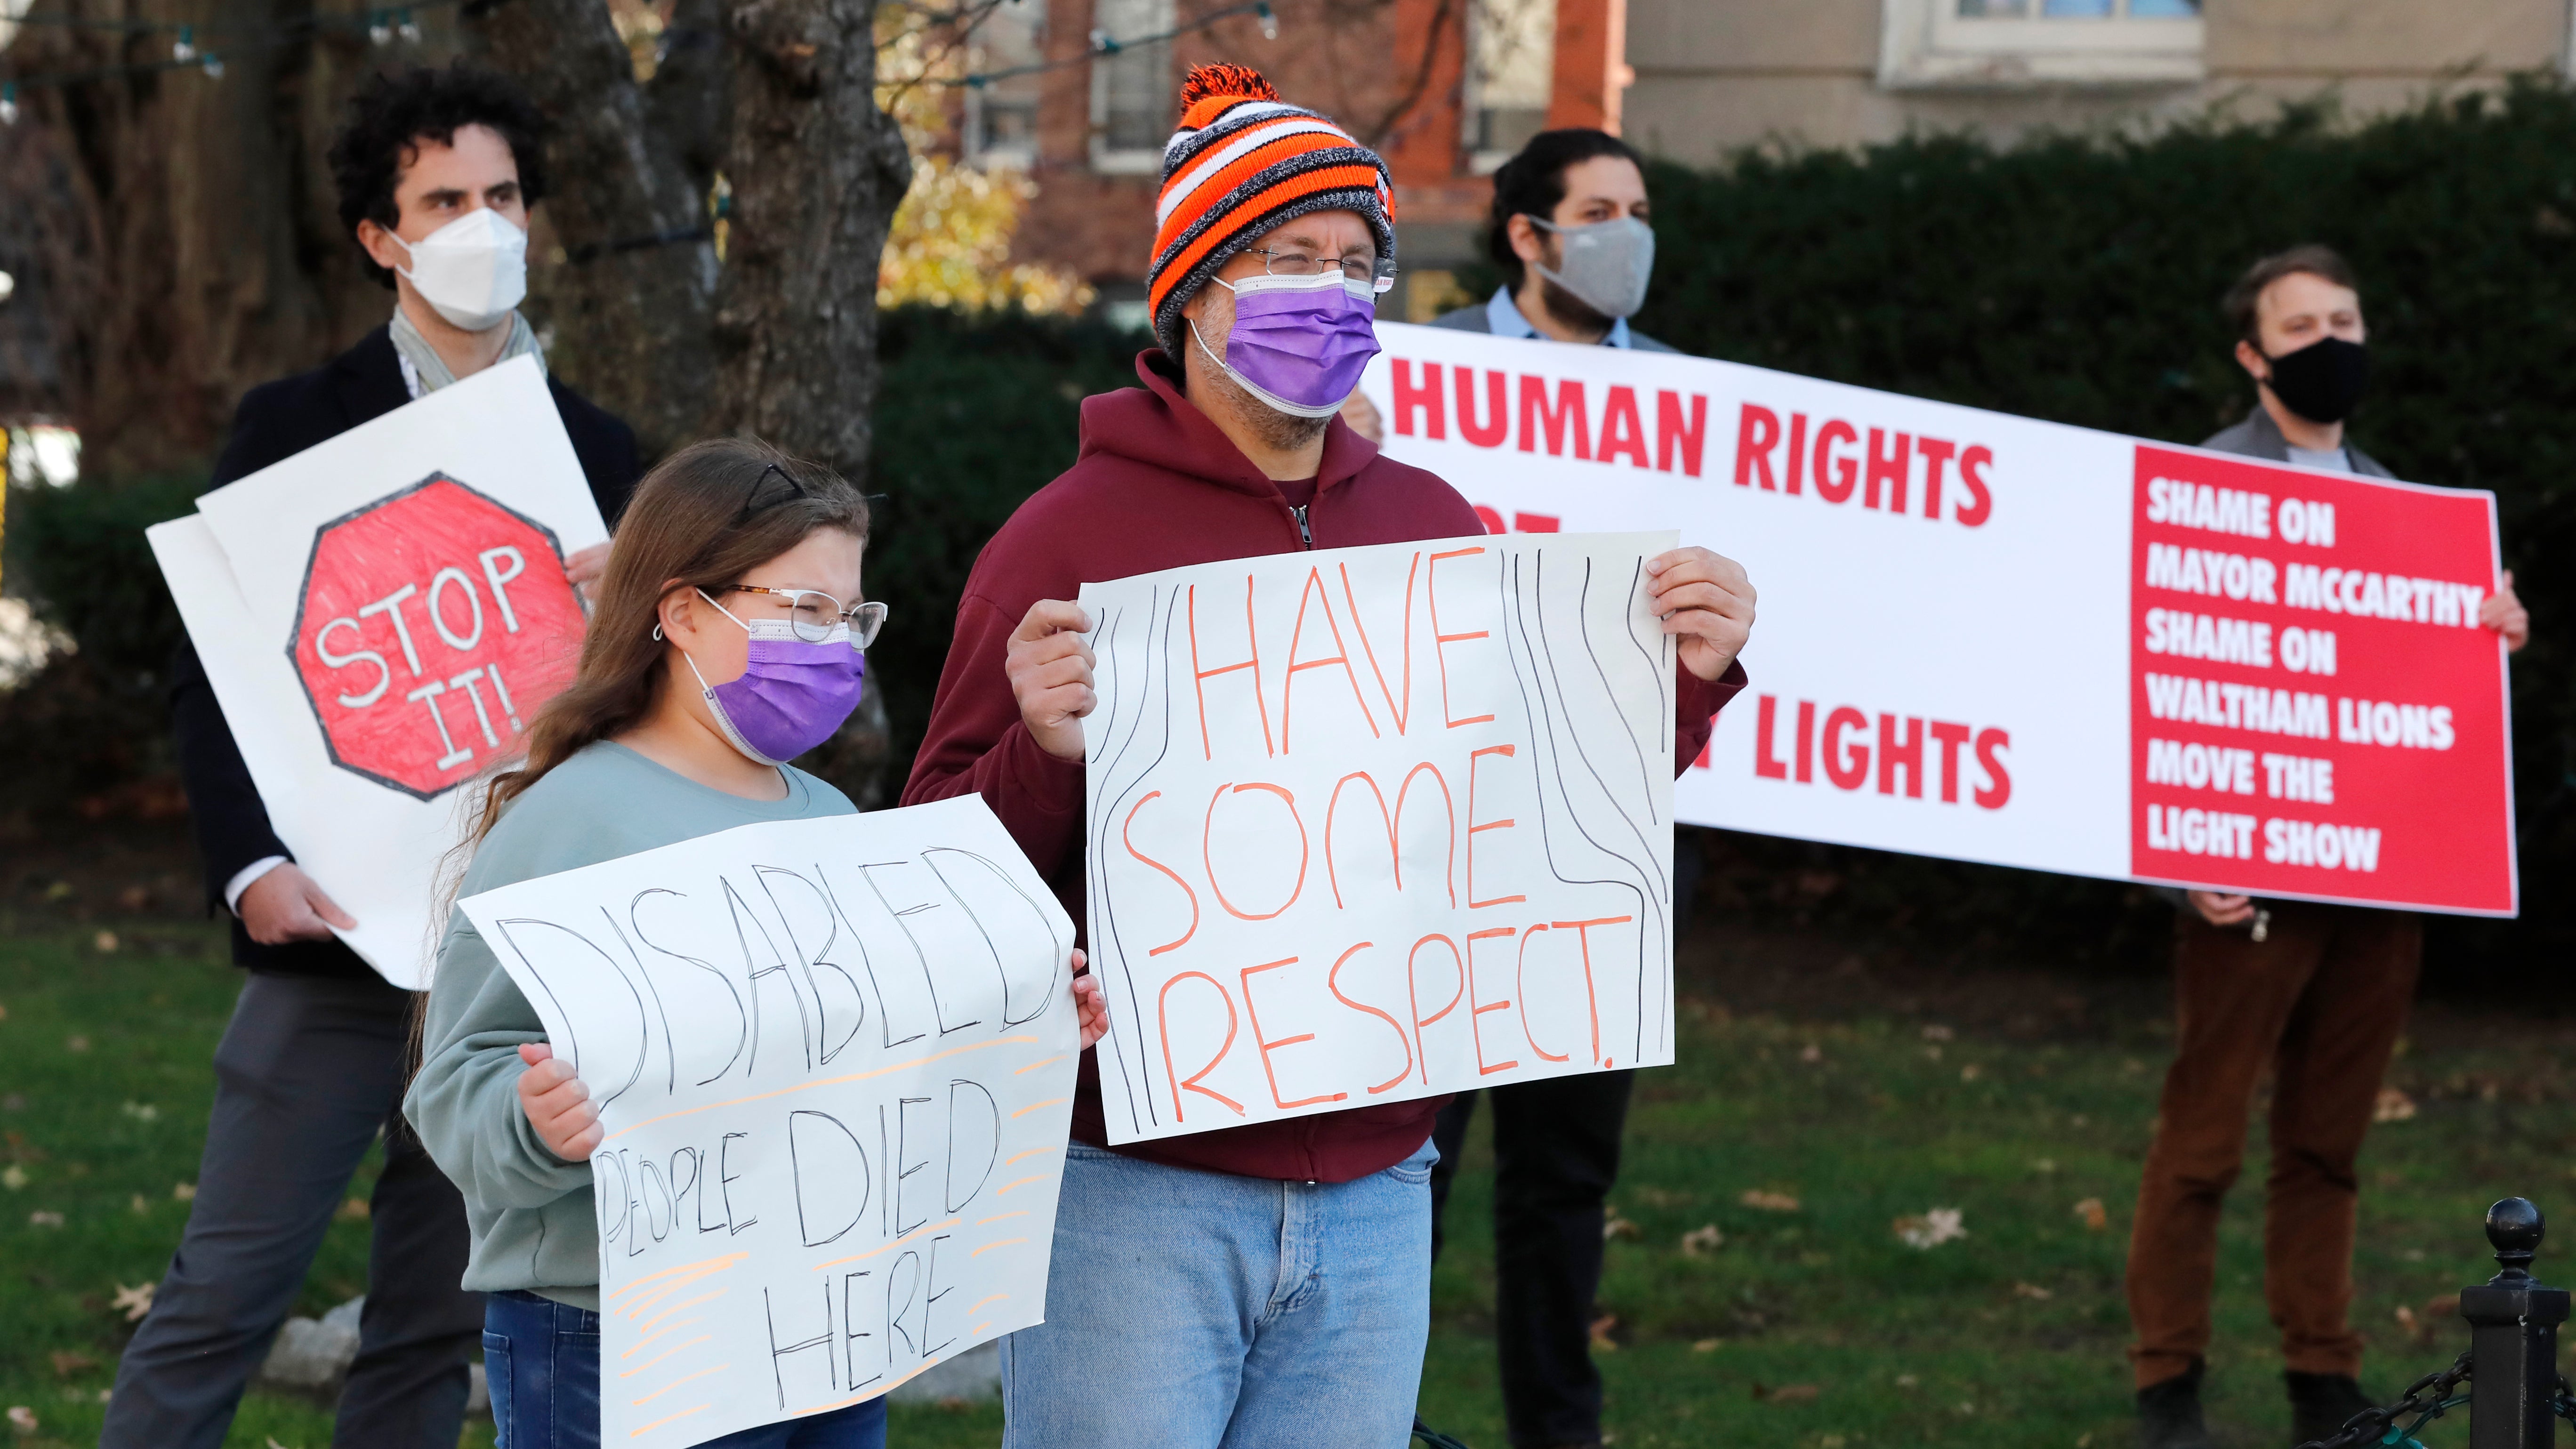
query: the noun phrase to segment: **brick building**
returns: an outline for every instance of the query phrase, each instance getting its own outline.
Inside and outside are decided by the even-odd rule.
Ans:
[[[2513,72],[2567,72],[2576,57],[2576,3],[2566,0],[1778,0],[1271,0],[1264,14],[1237,0],[1001,0],[970,61],[979,72],[1057,63],[967,92],[960,122],[964,152],[987,163],[1029,167],[1040,191],[1015,243],[1016,259],[1065,265],[1096,285],[1108,309],[1139,324],[1161,148],[1175,120],[1178,79],[1191,65],[1224,59],[1261,68],[1289,101],[1329,113],[1388,158],[1397,184],[1402,277],[1384,313],[1420,321],[1456,299],[1450,271],[1476,254],[1488,188],[1481,178],[1538,128],[1582,124],[1617,130],[1649,153],[1706,166],[1743,147],[1849,147],[1920,131],[1974,131],[2004,140],[2037,127],[2150,127],[2219,110],[2261,116],[2283,101],[2325,98],[2352,119],[2416,103],[2428,94],[2499,85]],[[1177,31],[1175,38],[1102,50],[1098,44]]]
[[[1239,13],[1172,39],[1095,54],[1095,39],[1159,35],[1233,6],[1208,0],[1005,0],[976,35],[975,69],[990,72],[1049,62],[1070,63],[966,90],[961,147],[970,158],[1030,168],[1040,188],[1014,244],[1015,259],[1067,266],[1099,286],[1106,307],[1140,325],[1162,148],[1175,123],[1179,77],[1192,65],[1223,60],[1258,67],[1290,102],[1327,112],[1385,155],[1396,178],[1403,278],[1387,305],[1398,316],[1425,317],[1453,298],[1448,270],[1472,255],[1490,190],[1480,178],[1534,132],[1549,125],[1616,125],[1624,70],[1620,29],[1625,0],[1272,0],[1269,14]]]

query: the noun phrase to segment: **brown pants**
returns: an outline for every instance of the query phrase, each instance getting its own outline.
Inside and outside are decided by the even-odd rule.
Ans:
[[[2267,940],[2256,944],[2245,927],[2214,929],[2187,906],[2179,914],[2177,933],[2177,1054],[2164,1083],[2156,1132],[2145,1163],[2125,1282],[2137,1340],[2131,1351],[2138,1388],[2183,1374],[2209,1345],[2221,1199],[2239,1175],[2251,1105],[2266,1066],[2274,1072],[2265,1230],[2265,1296],[2291,1371],[2354,1375],[2361,1360],[2361,1340],[2348,1325],[2357,1200],[2355,1164],[2392,1051],[2404,1024],[2421,962],[2421,921],[2411,913],[2271,901]]]

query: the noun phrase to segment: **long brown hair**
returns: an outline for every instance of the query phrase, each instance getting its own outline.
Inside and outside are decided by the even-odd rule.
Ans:
[[[548,702],[528,731],[526,756],[520,767],[495,775],[483,793],[468,843],[480,843],[510,803],[579,750],[640,724],[653,704],[666,651],[656,632],[659,602],[674,582],[714,592],[823,529],[838,529],[866,539],[871,515],[863,495],[828,467],[797,459],[758,439],[739,437],[699,441],[672,455],[642,479],[618,527],[571,685]]]
[[[658,604],[672,583],[715,591],[823,529],[840,529],[865,540],[872,520],[864,496],[829,467],[796,458],[754,437],[727,437],[690,444],[660,463],[639,483],[619,522],[571,685],[546,703],[528,731],[525,759],[482,782],[461,804],[469,828],[441,864],[425,948],[433,966],[471,855],[513,801],[580,750],[633,728],[650,713],[666,648],[657,637]],[[418,1070],[427,997],[425,986],[413,1012],[409,1070]]]

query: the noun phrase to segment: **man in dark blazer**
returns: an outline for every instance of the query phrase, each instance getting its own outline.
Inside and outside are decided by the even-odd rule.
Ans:
[[[458,1441],[482,1319],[481,1296],[460,1289],[469,1243],[462,1200],[412,1136],[400,1113],[412,995],[383,980],[328,929],[354,924],[300,867],[276,833],[193,646],[183,640],[174,659],[172,697],[180,764],[204,861],[210,905],[231,915],[234,961],[250,973],[215,1059],[218,1087],[193,1208],[179,1249],[119,1367],[100,1443],[120,1449],[215,1449],[290,1306],[355,1171],[381,1132],[386,1161],[372,1193],[370,1283],[333,1440],[346,1449],[451,1449]],[[358,96],[331,156],[344,219],[399,302],[391,320],[322,368],[252,389],[210,479],[218,487],[294,455],[507,357],[543,353],[517,306],[528,208],[543,194],[542,120],[526,96],[499,75],[462,66],[377,76]],[[614,520],[640,469],[631,431],[552,378],[548,385],[603,516]],[[577,584],[597,577],[604,544],[569,559]]]
[[[1434,1254],[1446,1243],[1442,1220],[1480,1097],[1490,1100],[1496,1159],[1494,1191],[1498,1350],[1509,1435],[1515,1449],[1588,1449],[1602,1443],[1603,1387],[1589,1348],[1603,1261],[1606,1205],[1617,1175],[1634,1073],[1619,1071],[1571,1075],[1458,1094],[1438,1117],[1434,1138],[1441,1154],[1432,1176]],[[1441,315],[1432,326],[1498,336],[1670,354],[1678,350],[1630,327],[1629,317],[1641,306],[1654,255],[1647,192],[1639,155],[1620,138],[1591,128],[1543,131],[1497,171],[1486,233],[1487,254],[1507,279],[1489,299]],[[1674,857],[1677,928],[1685,925],[1703,865],[1698,830],[1677,830]]]

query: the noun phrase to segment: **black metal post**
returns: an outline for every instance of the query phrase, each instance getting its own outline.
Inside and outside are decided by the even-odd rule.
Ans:
[[[2460,1311],[2472,1329],[2471,1449],[2545,1449],[2554,1442],[2555,1328],[2570,1316],[2570,1292],[2544,1286],[2527,1271],[2546,1230],[2542,1212],[2527,1200],[2515,1196],[2492,1205],[2485,1226],[2501,1269],[2489,1283],[2463,1290]]]

